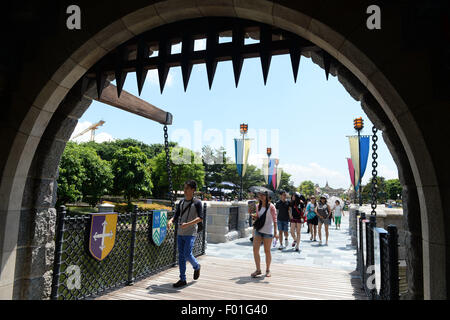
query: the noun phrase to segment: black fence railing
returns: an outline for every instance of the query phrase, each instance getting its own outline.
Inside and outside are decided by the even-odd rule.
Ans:
[[[397,227],[394,225],[390,225],[385,229],[376,227],[376,216],[370,216],[368,220],[364,213],[356,211],[356,222],[358,242],[357,247],[357,268],[360,274],[363,288],[370,299],[377,300],[399,300],[399,271],[398,248],[398,238]]]
[[[55,255],[52,286],[51,299],[77,300],[99,295],[111,289],[127,285],[132,285],[135,281],[177,265],[178,257],[176,242],[177,226],[168,230],[164,241],[158,246],[152,242],[152,231],[153,211],[140,212],[135,208],[134,212],[118,214],[114,246],[108,256],[100,261],[95,259],[89,252],[89,239],[91,219],[91,215],[74,215],[68,214],[63,206],[58,212],[55,245]],[[194,244],[193,253],[196,257],[204,254],[206,247],[206,219],[203,219],[204,230],[198,233]],[[174,213],[169,211],[167,219],[172,218]],[[203,208],[206,217],[206,204]]]

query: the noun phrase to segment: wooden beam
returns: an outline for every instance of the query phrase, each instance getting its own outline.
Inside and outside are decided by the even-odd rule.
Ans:
[[[116,86],[110,84],[103,89],[100,100],[99,98],[93,98],[98,101],[123,110],[146,118],[157,122],[163,124],[172,124],[172,116],[170,113],[158,108],[155,106],[141,99],[126,91],[122,91],[120,97],[118,97],[117,92]]]

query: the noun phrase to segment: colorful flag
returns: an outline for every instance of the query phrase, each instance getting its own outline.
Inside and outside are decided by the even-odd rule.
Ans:
[[[235,139],[235,154],[236,164],[239,177],[240,175],[244,176],[245,174],[250,146],[251,140],[249,139]]]
[[[270,183],[269,182],[269,159],[265,158],[263,159],[263,163],[262,170],[263,174],[266,184]]]
[[[355,190],[357,191],[361,182],[366,169],[369,152],[370,136],[361,136],[358,142],[358,136],[350,136],[349,139],[351,158],[354,169],[354,182]]]
[[[282,168],[277,168],[276,177],[276,185],[275,189],[277,189],[279,187],[281,179],[282,173]]]
[[[353,165],[352,160],[351,158],[347,158],[348,166],[350,177],[351,182],[353,186],[354,188],[355,186],[355,170]]]

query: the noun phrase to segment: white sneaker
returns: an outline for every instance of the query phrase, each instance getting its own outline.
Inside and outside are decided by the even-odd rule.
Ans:
[[[320,245],[322,245],[322,241],[320,239],[319,244]]]

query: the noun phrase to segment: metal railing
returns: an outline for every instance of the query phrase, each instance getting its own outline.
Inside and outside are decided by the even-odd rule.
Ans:
[[[93,258],[89,252],[89,239],[91,215],[72,215],[67,213],[63,205],[58,212],[55,243],[55,255],[53,273],[51,299],[77,300],[99,295],[111,289],[127,285],[132,285],[135,281],[177,265],[178,255],[176,244],[177,227],[175,223],[173,228],[168,228],[166,237],[159,247],[151,241],[153,211],[138,212],[137,205],[132,213],[118,214],[114,247],[107,257],[100,261]],[[196,257],[204,254],[206,247],[206,203],[203,207],[205,218],[203,222],[203,231],[198,233],[194,244],[193,253]],[[167,218],[173,217],[174,213],[170,211]]]
[[[370,216],[370,220],[366,218],[365,213],[356,211],[356,219],[358,243],[357,246],[357,270],[359,271],[362,282],[362,287],[370,299],[377,300],[399,300],[399,271],[398,248],[398,234],[396,225],[390,225],[385,229],[376,227],[376,216]]]

